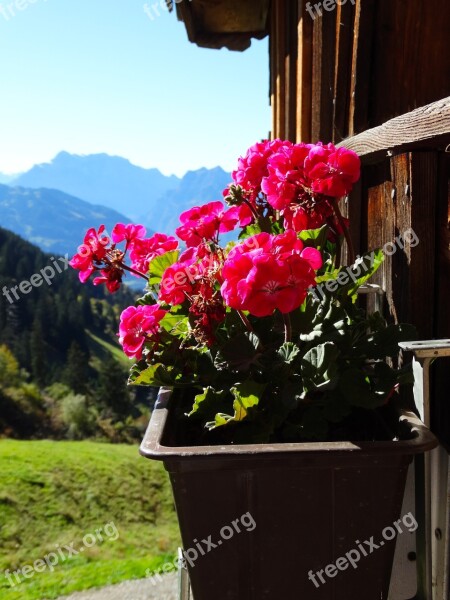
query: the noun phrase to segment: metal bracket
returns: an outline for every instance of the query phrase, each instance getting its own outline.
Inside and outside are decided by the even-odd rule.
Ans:
[[[419,517],[419,528],[416,535],[417,545],[417,566],[418,590],[414,600],[449,600],[449,580],[450,514],[450,464],[448,452],[442,446],[426,454],[415,459],[416,512]],[[437,358],[450,357],[450,340],[432,340],[400,343],[400,347],[405,351],[414,351],[413,367],[414,375],[414,396],[417,409],[422,420],[429,428],[430,424],[430,365]]]

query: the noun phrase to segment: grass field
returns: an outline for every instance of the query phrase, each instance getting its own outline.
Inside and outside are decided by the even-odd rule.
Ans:
[[[128,579],[145,577],[146,569],[153,570],[175,554],[178,543],[178,532],[168,478],[161,464],[139,457],[137,447],[89,442],[65,442],[0,440],[0,599],[5,600],[33,600],[50,599],[79,590],[116,583]],[[24,569],[29,577],[19,574],[21,582],[11,587],[14,577],[6,578],[5,570],[15,571],[36,563],[40,572]],[[46,556],[49,563],[58,561],[53,571],[44,563]],[[79,550],[76,556],[71,549]]]

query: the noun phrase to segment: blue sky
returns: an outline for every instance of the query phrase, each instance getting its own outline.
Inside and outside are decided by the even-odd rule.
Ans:
[[[152,12],[153,20],[144,13],[144,0],[0,0],[0,53],[1,57],[0,128],[0,172],[9,173],[28,170],[33,164],[50,161],[61,149],[76,154],[105,153],[124,156],[140,166],[160,168],[164,173],[181,175],[190,169],[220,165],[227,169],[233,168],[237,158],[252,143],[267,136],[270,128],[270,110],[268,96],[268,57],[267,40],[252,42],[252,47],[243,53],[202,49],[188,42],[185,29],[174,14]]]

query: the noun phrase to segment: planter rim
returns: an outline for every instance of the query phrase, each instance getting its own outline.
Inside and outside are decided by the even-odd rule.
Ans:
[[[391,441],[335,442],[307,442],[264,444],[234,444],[211,446],[204,445],[194,446],[165,446],[161,442],[167,422],[172,394],[172,388],[161,386],[150,421],[139,451],[141,455],[147,458],[164,461],[172,458],[177,460],[210,459],[220,456],[232,456],[246,458],[253,457],[257,454],[277,456],[283,455],[288,456],[296,452],[308,452],[313,455],[326,454],[332,451],[347,455],[351,453],[358,453],[362,455],[374,455],[378,454],[391,455],[419,454],[432,449],[438,445],[438,441],[435,436],[413,412],[401,409],[400,420],[409,423],[413,437],[406,440]]]

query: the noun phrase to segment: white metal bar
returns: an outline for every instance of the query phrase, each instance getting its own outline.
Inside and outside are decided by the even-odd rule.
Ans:
[[[190,582],[185,560],[183,554],[183,550],[180,548],[178,548],[178,571],[179,593],[179,600],[193,600],[190,590]]]
[[[416,458],[416,510],[420,527],[417,532],[417,557],[418,587],[417,596],[412,600],[449,600],[450,506],[450,464],[448,452],[441,446],[424,456]],[[430,427],[430,379],[429,368],[434,359],[450,357],[450,339],[400,343],[402,350],[414,352],[413,368],[415,381],[414,386],[414,396],[418,412],[426,425]]]

